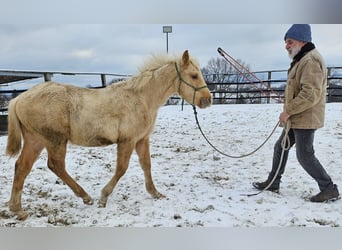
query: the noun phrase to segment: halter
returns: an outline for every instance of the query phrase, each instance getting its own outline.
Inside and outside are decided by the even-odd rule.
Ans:
[[[179,83],[178,92],[180,96],[180,90],[182,82],[189,86],[190,87],[194,90],[192,105],[194,106],[195,104],[195,98],[196,92],[200,90],[200,89],[207,88],[209,87],[206,85],[200,87],[196,87],[184,80],[181,75],[178,69],[177,64],[175,61],[175,65],[176,71],[179,79]]]

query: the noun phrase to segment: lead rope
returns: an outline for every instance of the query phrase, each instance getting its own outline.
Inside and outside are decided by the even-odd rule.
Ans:
[[[257,195],[265,191],[270,187],[271,187],[278,175],[283,161],[285,151],[289,150],[290,148],[290,140],[288,134],[289,131],[291,127],[291,123],[289,119],[285,124],[284,129],[284,136],[282,139],[281,143],[282,151],[278,167],[277,168],[276,172],[273,177],[270,183],[262,190],[256,193],[250,194],[241,194],[248,197]]]
[[[232,158],[243,158],[251,155],[258,151],[261,147],[262,148],[271,137],[275,131],[277,127],[278,127],[280,122],[277,123],[270,134],[263,143],[254,150],[252,152],[245,154],[237,156],[227,154],[220,150],[215,146],[211,143],[204,133],[199,123],[197,113],[196,107],[193,104],[193,107],[196,123],[202,135],[209,145],[215,150],[219,153],[227,157]]]
[[[284,155],[285,151],[290,149],[290,140],[288,134],[289,131],[291,126],[290,120],[289,120],[285,123],[284,130],[285,132],[281,142],[282,151],[279,164],[276,172],[270,183],[262,190],[256,193],[250,194],[240,194],[242,195],[250,197],[251,196],[257,195],[263,192],[269,188],[272,185],[276,178],[280,170]],[[279,126],[280,122],[278,121],[276,125],[270,134],[262,144],[254,150],[252,152],[238,156],[235,156],[227,154],[223,152],[213,145],[206,136],[203,131],[199,123],[197,113],[196,107],[192,104],[193,107],[196,123],[202,135],[209,145],[216,151],[221,154],[230,158],[243,158],[251,155],[258,151],[261,147],[262,148],[271,137],[274,133],[277,127]]]

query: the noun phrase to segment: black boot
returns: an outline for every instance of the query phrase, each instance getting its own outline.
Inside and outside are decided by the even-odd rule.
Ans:
[[[310,199],[311,202],[323,202],[334,201],[338,199],[339,199],[339,192],[336,184],[335,184],[330,187],[322,191],[316,195],[312,196]]]
[[[265,188],[269,185],[271,181],[269,180],[267,180],[263,182],[253,182],[252,185],[257,189],[261,191],[266,190],[271,191],[277,193],[279,192],[279,181],[274,181],[271,186],[266,189]]]

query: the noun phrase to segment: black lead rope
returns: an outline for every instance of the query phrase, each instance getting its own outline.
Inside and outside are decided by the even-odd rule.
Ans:
[[[220,150],[210,142],[210,141],[206,136],[203,131],[199,123],[198,118],[196,107],[193,105],[192,105],[193,107],[196,123],[202,135],[209,145],[215,150],[219,153],[227,157],[232,158],[243,158],[251,155],[258,151],[261,147],[262,148],[271,137],[276,129],[279,125],[280,122],[277,123],[270,134],[263,143],[254,150],[252,152],[245,154],[237,156],[227,154]]]

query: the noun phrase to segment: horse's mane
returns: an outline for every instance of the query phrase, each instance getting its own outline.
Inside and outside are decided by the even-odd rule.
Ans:
[[[148,71],[153,71],[165,65],[170,63],[179,62],[181,59],[181,55],[176,55],[170,56],[164,53],[165,54],[161,54],[157,55],[153,54],[145,61],[144,65],[140,66],[139,69],[140,73],[142,73]],[[199,67],[198,61],[195,59],[191,57],[190,59],[195,65]]]
[[[150,79],[155,71],[160,68],[171,63],[177,62],[181,60],[179,56],[168,56],[167,54],[163,54],[155,55],[157,54],[152,54],[149,58],[145,60],[144,64],[139,67],[138,68],[139,72],[126,81],[125,81],[124,85],[128,88],[133,88],[137,90],[141,89],[142,88],[148,84]]]
[[[144,63],[143,65],[139,67],[139,72],[142,73],[146,72],[147,71],[153,71],[167,64],[180,60],[180,57],[178,56],[173,56],[171,57],[166,54],[162,54],[156,55],[157,54],[152,54]]]
[[[125,81],[124,85],[130,88],[140,89],[144,87],[148,83],[154,72],[155,71],[162,67],[166,65],[172,64],[176,62],[180,62],[182,56],[176,55],[171,56],[166,54],[162,54],[156,55],[157,54],[152,54],[144,63],[144,64],[139,67],[138,66],[139,72],[139,73],[135,75],[126,81]],[[193,63],[197,66],[199,65],[196,59],[192,58],[190,58]]]

